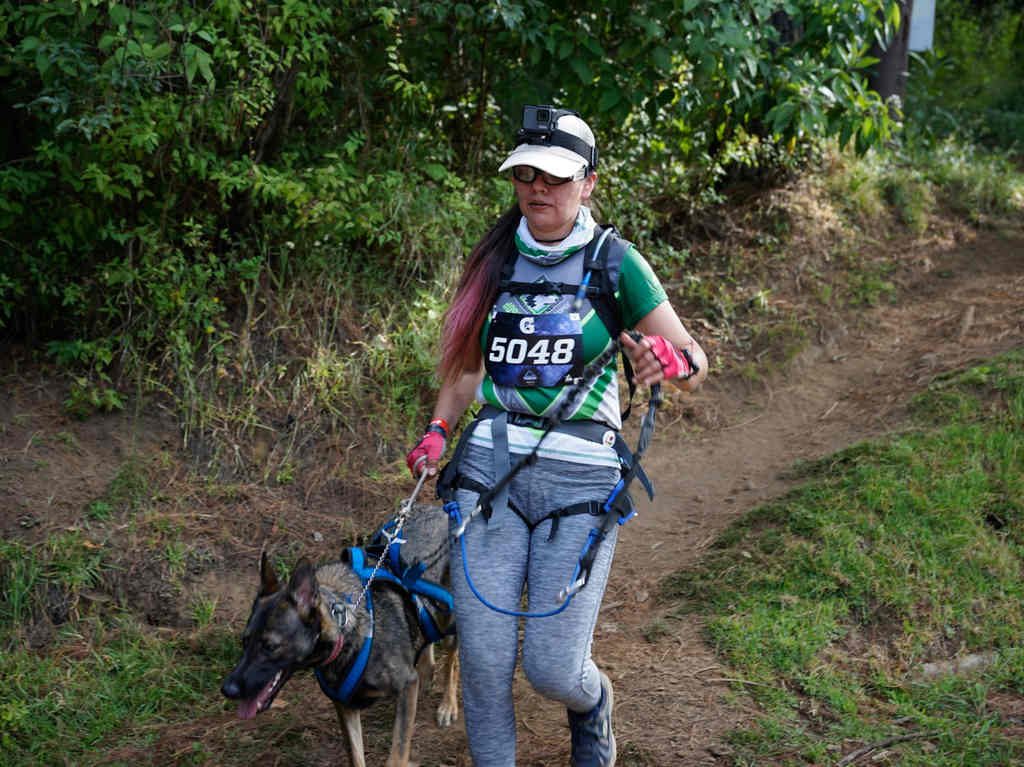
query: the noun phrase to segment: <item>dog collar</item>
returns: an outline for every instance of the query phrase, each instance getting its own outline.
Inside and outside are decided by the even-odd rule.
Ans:
[[[343,680],[337,687],[333,687],[329,684],[321,670],[323,664],[314,670],[314,674],[324,694],[336,702],[347,704],[360,684],[371,654],[374,630],[374,615],[371,592],[367,590],[365,603],[370,620],[370,633],[365,637],[361,647],[356,657],[348,667]],[[335,657],[343,642],[340,636],[328,662]]]
[[[344,643],[344,633],[342,629],[345,624],[346,617],[344,609],[340,602],[333,593],[327,592],[331,595],[329,612],[338,629],[338,635],[333,645],[332,650],[328,658],[320,665],[324,666],[328,665],[338,657]]]

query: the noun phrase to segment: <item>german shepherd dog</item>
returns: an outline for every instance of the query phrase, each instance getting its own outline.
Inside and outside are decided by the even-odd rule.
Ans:
[[[370,581],[368,598],[359,599],[364,587],[344,553],[341,561],[314,567],[305,557],[298,562],[287,584],[282,586],[264,551],[260,563],[260,587],[242,637],[243,655],[220,687],[225,697],[238,701],[238,716],[246,720],[267,709],[290,676],[297,670],[318,668],[321,682],[336,691],[355,663],[366,638],[373,635],[364,673],[346,703],[334,701],[340,724],[347,737],[353,767],[365,767],[360,710],[382,698],[397,697],[391,750],[387,767],[408,767],[419,686],[431,678],[434,666],[433,647],[423,634],[410,593],[398,584],[380,577]],[[426,564],[423,578],[448,587],[447,517],[440,507],[416,504],[402,527],[401,565]],[[457,718],[457,649],[452,639],[444,667],[444,690],[437,714],[437,723],[444,728]],[[439,627],[449,628],[454,618],[435,606],[427,605]],[[366,605],[372,600],[373,616]]]

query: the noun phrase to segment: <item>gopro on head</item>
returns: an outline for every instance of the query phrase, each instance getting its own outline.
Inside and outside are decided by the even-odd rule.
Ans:
[[[566,114],[578,114],[567,110],[559,110],[551,106],[543,105],[539,106],[525,105],[523,109],[522,132],[531,135],[546,135],[554,131],[558,118]]]
[[[587,160],[587,170],[588,174],[596,168],[597,160],[597,148],[592,146],[582,139],[570,133],[557,129],[557,123],[560,118],[567,115],[580,116],[576,111],[556,108],[549,105],[523,105],[522,128],[516,133],[517,145],[525,143],[538,145],[559,146],[570,150]]]

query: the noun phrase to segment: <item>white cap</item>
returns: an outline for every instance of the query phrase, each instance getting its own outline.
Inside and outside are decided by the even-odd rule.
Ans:
[[[582,169],[590,166],[590,159],[564,147],[551,145],[522,143],[509,155],[499,168],[499,173],[518,165],[531,166],[560,178],[572,178]],[[596,143],[594,135],[588,125],[578,116],[569,114],[560,116],[555,125],[556,131],[564,132],[582,140],[590,147],[594,147]]]

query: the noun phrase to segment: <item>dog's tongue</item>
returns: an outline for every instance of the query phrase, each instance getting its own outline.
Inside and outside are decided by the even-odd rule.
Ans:
[[[239,719],[247,720],[255,717],[258,712],[259,706],[258,698],[246,700],[239,701],[237,711]]]
[[[250,699],[240,701],[238,707],[238,715],[240,719],[251,719],[264,708],[273,694],[276,685],[283,673],[280,670],[264,687],[257,695]]]

